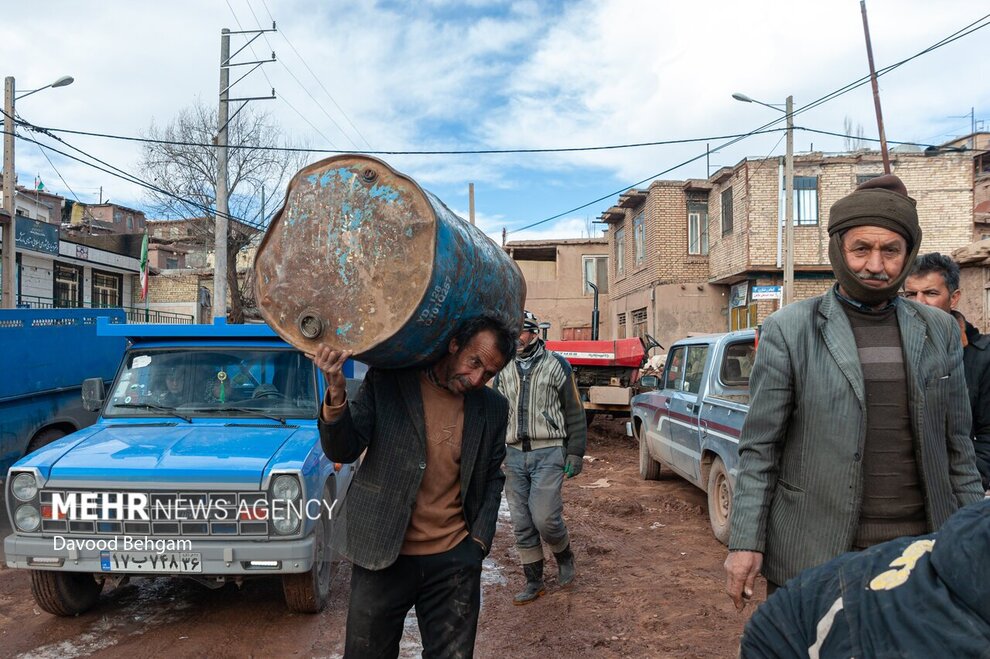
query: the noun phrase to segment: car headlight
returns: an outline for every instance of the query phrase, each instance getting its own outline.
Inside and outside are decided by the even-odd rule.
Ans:
[[[36,497],[38,492],[38,487],[34,474],[23,472],[13,478],[11,485],[11,491],[16,498],[21,501],[30,501]]]
[[[272,523],[277,533],[283,535],[293,534],[297,529],[300,521],[299,517],[290,511],[284,517],[273,517]]]
[[[15,512],[15,523],[18,529],[25,532],[32,532],[38,529],[41,523],[41,517],[38,509],[30,505],[21,505]]]
[[[298,480],[295,476],[283,474],[275,478],[272,488],[272,494],[275,499],[295,500],[301,497],[301,488]]]

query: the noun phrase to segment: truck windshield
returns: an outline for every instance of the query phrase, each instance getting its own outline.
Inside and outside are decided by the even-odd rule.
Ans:
[[[128,353],[104,411],[105,417],[159,417],[171,411],[181,416],[191,416],[315,418],[318,410],[315,383],[315,370],[311,361],[298,351],[287,349],[164,349],[160,350],[135,350]]]

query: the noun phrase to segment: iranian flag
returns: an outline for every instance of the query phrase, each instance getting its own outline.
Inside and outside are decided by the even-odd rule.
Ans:
[[[141,275],[141,300],[144,301],[147,297],[149,278],[148,242],[149,240],[147,230],[143,238],[140,261]]]

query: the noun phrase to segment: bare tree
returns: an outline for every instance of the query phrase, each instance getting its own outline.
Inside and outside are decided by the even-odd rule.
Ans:
[[[859,150],[866,146],[864,128],[862,124],[856,124],[855,127],[852,120],[848,115],[844,119],[844,139],[846,151],[850,152]]]
[[[248,278],[238,278],[236,264],[238,253],[247,246],[254,234],[249,228],[263,228],[268,220],[262,216],[262,193],[266,194],[275,201],[264,204],[268,214],[281,203],[287,181],[305,162],[305,154],[280,149],[289,146],[281,131],[269,115],[245,108],[228,123],[228,179],[230,225],[227,262],[228,286],[231,296],[229,318],[230,322],[243,322],[245,308],[254,308],[253,289]],[[144,137],[156,141],[144,143],[140,166],[146,178],[162,190],[149,192],[149,205],[165,219],[200,219],[190,223],[194,233],[190,241],[207,246],[214,244],[217,167],[217,149],[213,145],[219,128],[216,110],[199,102],[184,109],[167,125],[160,127],[152,123]]]

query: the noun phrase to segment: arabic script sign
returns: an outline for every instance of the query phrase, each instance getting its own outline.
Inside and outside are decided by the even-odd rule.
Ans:
[[[17,248],[55,255],[59,255],[59,226],[21,216],[16,216],[15,241]]]

